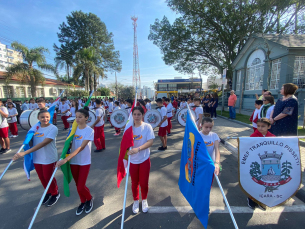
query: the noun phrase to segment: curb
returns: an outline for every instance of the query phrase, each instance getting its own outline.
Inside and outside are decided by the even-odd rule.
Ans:
[[[233,145],[232,144],[228,142],[226,138],[220,138],[222,145],[223,143],[225,147],[233,153],[233,155],[237,157],[238,159],[238,148]],[[303,202],[305,203],[305,186],[302,187],[304,188],[299,189],[295,195],[295,196]],[[230,121],[243,124],[244,125],[248,126],[252,128],[252,126],[248,124],[243,123],[239,121],[233,120],[229,120],[228,118],[218,115],[218,116],[222,118],[227,119]],[[299,141],[300,143],[300,145],[305,146],[305,142]]]

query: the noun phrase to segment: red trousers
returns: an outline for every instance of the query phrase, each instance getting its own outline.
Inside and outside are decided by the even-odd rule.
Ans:
[[[121,129],[120,128],[116,128],[115,126],[116,133],[120,133],[119,134],[121,133]]]
[[[167,117],[168,121],[167,132],[170,133],[171,133],[172,125],[171,121],[172,117],[168,117],[168,119]]]
[[[104,125],[97,127],[95,125],[94,130],[94,143],[96,147],[97,150],[103,149],[107,148],[105,146],[105,138],[104,129]]]
[[[69,116],[61,116],[62,122],[63,120],[64,128],[67,129],[70,127],[70,126],[68,122],[67,123],[67,118],[68,120]]]
[[[42,184],[44,188],[46,188],[54,171],[56,163],[55,161],[54,163],[48,164],[34,164],[35,169]],[[51,194],[53,196],[58,194],[58,188],[57,183],[55,178],[54,177],[49,188],[47,192],[47,194]]]
[[[111,126],[112,128],[113,126],[111,122],[110,117],[112,113],[113,112],[110,113],[109,111],[109,116],[107,116],[107,120],[110,122]]]
[[[90,191],[86,186],[86,182],[89,172],[90,168],[90,164],[88,165],[78,165],[70,164],[72,175],[75,181],[77,189],[81,202],[81,203],[85,203],[87,201],[92,199],[92,197],[90,193]]]
[[[15,123],[7,123],[9,124],[9,128],[12,135],[18,135],[18,133],[17,122],[13,122]]]
[[[142,200],[148,199],[147,198],[148,190],[149,172],[150,174],[151,162],[149,157],[147,160],[140,164],[134,164],[130,163],[130,173],[132,185],[132,190],[134,201],[139,200],[139,184],[141,187],[141,192]]]

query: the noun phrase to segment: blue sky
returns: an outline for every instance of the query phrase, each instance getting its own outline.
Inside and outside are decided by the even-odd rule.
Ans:
[[[130,17],[134,15],[138,16],[138,46],[140,69],[142,85],[153,87],[153,81],[160,79],[169,79],[180,76],[184,78],[189,77],[175,71],[172,66],[165,65],[162,59],[162,55],[159,48],[152,43],[148,38],[150,28],[150,24],[153,24],[156,18],[162,19],[165,14],[172,22],[177,16],[174,12],[169,9],[164,0],[69,0],[12,0],[8,1],[2,0],[0,3],[0,42],[6,44],[16,40],[30,47],[43,46],[49,49],[50,53],[47,57],[47,62],[52,63],[55,55],[53,51],[53,43],[58,43],[57,33],[59,25],[66,20],[66,16],[73,11],[80,10],[87,13],[90,12],[95,14],[106,24],[108,31],[114,34],[114,40],[115,48],[120,51],[120,57],[122,61],[122,70],[118,75],[118,81],[124,84],[132,85],[133,51],[133,27]],[[101,83],[107,84],[114,82],[114,75],[109,73],[108,78]],[[46,74],[45,77],[52,78]]]

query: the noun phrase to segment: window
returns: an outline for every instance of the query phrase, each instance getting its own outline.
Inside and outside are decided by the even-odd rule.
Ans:
[[[159,84],[159,91],[167,91],[167,84]]]
[[[43,97],[44,95],[44,88],[37,88],[37,89],[36,93],[38,97]]]
[[[295,59],[294,66],[293,83],[297,85],[300,88],[304,88],[305,82],[305,56],[296,56]]]
[[[271,77],[270,82],[270,89],[278,89],[279,87],[280,72],[281,68],[281,59],[275,59],[277,60],[273,60],[272,63]]]
[[[28,99],[30,97],[32,97],[31,92],[31,88],[29,86],[27,89],[27,95]]]
[[[168,84],[168,90],[171,91],[176,91],[177,89],[177,84]]]
[[[15,92],[16,90],[16,96],[19,98],[25,98],[24,87],[16,87],[16,88]]]
[[[260,63],[262,62],[260,60],[256,60],[259,58],[255,58],[252,63],[250,67],[247,68],[246,77],[246,81],[245,90],[261,90],[262,88],[263,83],[264,67],[264,63]]]
[[[3,86],[3,90],[4,98],[13,98],[13,87],[11,86]]]
[[[240,90],[241,78],[241,70],[239,70],[237,71],[236,84],[236,91],[239,91]]]

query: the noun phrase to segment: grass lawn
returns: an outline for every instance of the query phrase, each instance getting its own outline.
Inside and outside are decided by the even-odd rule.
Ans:
[[[251,124],[253,123],[249,121],[250,117],[251,116],[236,113],[236,120],[249,124]],[[222,114],[222,116],[229,118],[230,117],[229,115],[229,111],[223,111]],[[217,115],[218,113],[220,116],[221,112],[222,111],[217,111]]]

